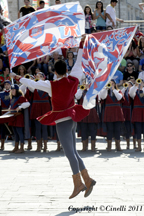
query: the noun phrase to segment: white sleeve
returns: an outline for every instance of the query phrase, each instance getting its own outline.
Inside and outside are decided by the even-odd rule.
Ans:
[[[129,93],[130,97],[134,99],[135,95],[136,97],[136,92],[138,88],[138,87],[134,85],[134,86],[131,87],[129,91]]]
[[[24,78],[21,78],[20,81],[21,83],[28,87],[32,88],[33,90],[38,89],[42,91],[47,92],[51,97],[51,85],[49,80],[44,81],[40,80],[36,82],[32,80]]]
[[[25,85],[21,85],[19,88],[23,93],[25,96],[26,92],[26,86]]]
[[[111,17],[111,7],[108,5],[106,8],[106,13],[108,13]]]
[[[123,96],[126,90],[126,88],[122,88],[124,89],[121,89],[121,91],[123,94]]]
[[[76,95],[75,93],[75,97],[78,101],[82,96],[83,90],[79,89],[78,88]]]
[[[122,99],[122,95],[121,92],[120,94],[118,90],[114,89],[113,92],[118,101],[120,101]]]
[[[142,72],[140,72],[138,76],[139,79],[143,79],[143,77],[144,71]]]
[[[104,100],[104,98],[105,100],[108,94],[108,90],[104,88],[104,89],[101,90],[99,94],[99,97]]]
[[[29,102],[25,102],[23,103],[19,106],[20,110],[21,108],[24,109],[28,108],[30,105],[30,103]]]
[[[82,59],[83,49],[79,49],[77,59],[74,65],[70,74],[70,75],[75,77],[79,79],[79,81],[80,81],[83,74],[82,65]]]

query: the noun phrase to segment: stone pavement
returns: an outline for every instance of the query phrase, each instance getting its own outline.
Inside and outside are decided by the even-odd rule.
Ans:
[[[67,216],[71,215],[110,216],[137,216],[144,215],[144,152],[136,153],[132,148],[132,143],[130,150],[126,150],[125,142],[123,139],[122,144],[123,152],[116,152],[114,149],[114,142],[112,152],[108,152],[105,150],[106,146],[106,141],[98,136],[97,145],[98,150],[94,153],[90,151],[84,152],[79,152],[90,174],[97,182],[91,195],[86,198],[83,197],[84,193],[81,193],[73,199],[69,200],[68,198],[71,194],[73,190],[72,174],[67,159],[64,155],[63,151],[59,152],[55,152],[56,146],[55,140],[48,143],[49,152],[45,153],[37,153],[33,151],[36,149],[36,144],[33,140],[33,150],[17,155],[8,152],[13,148],[12,141],[6,141],[5,150],[0,152],[0,216]],[[80,150],[81,146],[80,139],[77,139],[77,149]],[[114,211],[114,208],[119,208]],[[79,209],[82,208],[83,212]]]

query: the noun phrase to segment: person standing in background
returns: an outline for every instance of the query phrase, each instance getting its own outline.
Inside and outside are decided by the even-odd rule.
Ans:
[[[113,26],[111,27],[116,28],[116,21],[123,22],[123,20],[116,17],[116,13],[115,9],[116,5],[118,2],[118,0],[111,0],[110,4],[106,7],[106,26]]]
[[[39,4],[39,8],[38,6],[37,10],[43,9],[45,6],[45,2],[44,1],[40,1]]]
[[[90,34],[91,32],[92,24],[93,16],[91,7],[88,5],[86,5],[84,9],[85,19],[85,33]]]
[[[22,7],[20,9],[18,13],[18,18],[20,18],[20,14],[21,12],[23,17],[24,16],[35,11],[35,9],[31,6],[30,5],[30,0],[24,0],[25,5]]]
[[[105,22],[106,17],[106,13],[104,9],[103,8],[103,2],[99,0],[96,2],[96,9],[94,11],[94,20],[97,19],[96,28],[96,30],[100,31],[102,30],[106,30],[106,20]]]

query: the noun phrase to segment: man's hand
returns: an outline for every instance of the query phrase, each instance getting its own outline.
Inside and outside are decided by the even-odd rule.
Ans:
[[[18,112],[21,110],[18,106],[16,109],[17,113]]]
[[[13,78],[17,75],[13,72],[12,73],[11,72],[9,76],[11,77],[9,78]]]

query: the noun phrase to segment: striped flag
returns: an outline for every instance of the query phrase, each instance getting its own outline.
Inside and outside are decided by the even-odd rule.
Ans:
[[[85,41],[84,48],[83,47],[82,67],[88,81],[89,89],[84,97],[83,106],[86,109],[90,109],[94,107],[95,107],[95,98],[96,96],[112,78],[113,77],[123,58],[135,34],[137,27],[127,27],[129,28],[125,28],[97,33],[92,34],[88,35]]]
[[[39,10],[22,17],[4,28],[5,34],[6,44],[8,52],[10,67],[12,68],[16,66],[50,54],[58,49],[64,47],[62,48],[79,47],[80,37],[84,32],[85,19],[83,10],[78,2],[69,2],[71,3],[55,5],[50,7]]]

